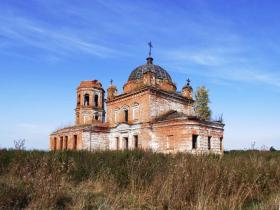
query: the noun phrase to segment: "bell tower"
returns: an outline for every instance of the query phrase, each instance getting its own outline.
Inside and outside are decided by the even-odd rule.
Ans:
[[[77,90],[77,103],[75,111],[76,111],[76,123],[77,125],[84,124],[94,124],[103,123],[105,120],[104,99],[104,94],[105,92],[103,88],[102,89],[102,85],[98,80],[95,80],[91,81],[82,81],[78,87]]]

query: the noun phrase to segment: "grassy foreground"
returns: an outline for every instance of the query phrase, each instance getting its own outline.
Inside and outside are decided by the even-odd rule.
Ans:
[[[222,158],[215,156],[195,156],[180,154],[173,156],[141,151],[128,151],[120,152],[114,151],[96,152],[92,153],[84,151],[80,152],[51,152],[29,151],[0,150],[0,209],[18,209],[22,208],[31,209],[266,209],[277,209],[280,201],[280,152],[233,152],[225,154]]]

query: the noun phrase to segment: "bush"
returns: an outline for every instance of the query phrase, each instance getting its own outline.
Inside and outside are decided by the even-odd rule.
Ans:
[[[0,183],[0,205],[0,209],[19,209],[24,208],[28,205],[29,201],[29,193],[22,184],[17,184],[17,185],[13,187],[8,185],[4,183]]]

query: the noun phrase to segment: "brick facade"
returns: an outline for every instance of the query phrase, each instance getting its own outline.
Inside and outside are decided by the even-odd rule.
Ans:
[[[192,97],[192,89],[189,83],[183,87],[181,92],[176,91],[176,86],[167,72],[160,67],[153,64],[151,58],[148,58],[146,64],[135,69],[131,74],[128,81],[124,86],[124,92],[118,95],[116,87],[112,84],[107,91],[107,99],[105,108],[104,91],[100,82],[96,80],[92,81],[82,81],[77,89],[76,125],[58,130],[52,133],[50,137],[50,150],[57,150],[65,149],[82,150],[118,150],[139,148],[152,150],[156,152],[171,153],[181,152],[198,153],[208,153],[223,154],[223,129],[224,125],[220,122],[204,121],[195,115],[193,108],[194,104]]]

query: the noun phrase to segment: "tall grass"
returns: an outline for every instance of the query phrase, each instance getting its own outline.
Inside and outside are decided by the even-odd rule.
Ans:
[[[277,209],[280,201],[280,152],[264,152],[252,151],[227,153],[223,157],[215,156],[195,156],[184,154],[171,155],[157,154],[147,151],[118,151],[88,152],[84,151],[78,152],[53,152],[0,150],[0,209],[19,209],[23,208],[30,209]]]

